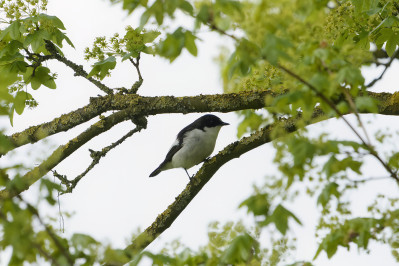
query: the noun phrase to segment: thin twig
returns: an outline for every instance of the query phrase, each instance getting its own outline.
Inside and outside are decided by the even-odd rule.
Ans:
[[[99,151],[94,151],[90,149],[89,150],[91,154],[90,155],[93,159],[91,163],[84,172],[83,172],[72,180],[68,180],[66,176],[60,174],[55,171],[52,171],[54,176],[60,180],[62,184],[66,185],[67,189],[60,194],[71,193],[81,179],[99,163],[101,158],[106,156],[107,153],[123,142],[134,134],[146,128],[146,123],[140,123],[142,124],[137,123],[135,129],[131,130],[121,138],[117,141]]]
[[[298,80],[302,83],[307,86],[320,98],[330,106],[337,114],[349,127],[366,147],[367,147],[371,155],[375,157],[384,167],[390,174],[392,178],[394,178],[399,184],[399,178],[395,172],[386,164],[374,149],[371,145],[369,145],[357,131],[349,122],[337,108],[334,103],[323,94],[317,90],[314,86],[290,70],[286,68],[280,64],[277,64],[278,67],[283,70],[288,74]],[[237,41],[237,37],[226,34],[222,31],[218,31],[230,37]],[[392,58],[396,57],[397,50]],[[217,27],[214,24],[213,27]]]
[[[47,258],[47,260],[51,261],[51,265],[60,266],[60,264],[49,254],[40,246],[41,245],[37,243],[33,243],[33,245],[43,256]]]
[[[361,119],[356,106],[351,96],[346,88],[342,88],[342,90],[353,112],[356,116],[360,127],[361,127],[366,138],[368,142],[368,145],[372,145],[369,137],[365,127]]]
[[[80,76],[85,78],[96,86],[101,90],[108,94],[113,94],[113,90],[104,84],[97,80],[91,77],[88,77],[88,73],[83,69],[83,66],[79,65],[69,60],[63,56],[59,54],[55,46],[52,42],[46,40],[46,49],[50,52],[54,59],[55,59],[63,63],[67,66],[71,68],[75,72],[75,76]]]
[[[136,59],[136,63],[133,58],[129,58],[129,60],[134,66],[135,67],[138,74],[139,80],[135,82],[132,86],[130,90],[127,91],[127,93],[134,94],[136,94],[138,90],[141,86],[143,82],[143,79],[140,70],[139,66],[140,58],[140,53]]]
[[[207,23],[208,27],[209,27],[213,30],[215,30],[221,34],[229,37],[233,39],[238,42],[239,40],[240,39],[235,36],[231,34],[230,34],[223,30],[219,28],[213,23],[209,23],[208,25]]]
[[[137,71],[139,78],[139,80],[142,80],[143,79],[139,68],[140,57],[140,53],[136,59],[136,63],[133,58],[129,58],[129,61],[133,64]]]
[[[337,108],[334,103],[318,90],[311,84],[290,70],[279,64],[278,63],[278,67],[283,70],[288,74],[298,80],[302,83],[310,88],[313,92],[333,109],[336,113],[348,126],[355,134],[360,140],[367,148],[372,156],[374,156],[384,167],[390,174],[392,178],[394,178],[399,184],[399,178],[395,172],[386,164],[374,149],[371,145],[369,145],[357,131],[349,122]]]
[[[60,163],[71,154],[93,138],[105,132],[121,122],[131,119],[132,108],[126,108],[101,119],[101,120],[91,125],[83,132],[76,137],[68,141],[65,145],[61,145],[53,151],[53,153],[38,165],[23,175],[18,181],[18,185],[11,181],[9,187],[0,190],[0,200],[14,197],[15,196],[28,189],[30,186],[41,178]]]
[[[61,211],[60,198],[60,191],[57,191],[57,198],[58,208],[60,219],[60,230],[63,234],[64,232],[64,219],[63,215]]]
[[[356,184],[360,183],[364,183],[370,181],[377,181],[386,179],[391,178],[390,176],[387,176],[383,177],[373,177],[367,178],[356,180],[351,180],[352,182]]]
[[[394,58],[395,60],[398,54],[399,50],[398,48],[398,51],[397,49],[391,57],[390,60],[386,65],[385,63],[385,68],[379,77],[375,79],[365,86],[368,88],[372,87],[377,82],[382,79],[384,75],[388,69],[391,65],[394,60]]]

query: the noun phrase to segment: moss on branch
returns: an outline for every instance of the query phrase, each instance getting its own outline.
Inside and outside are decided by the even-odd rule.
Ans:
[[[258,109],[265,106],[264,99],[266,95],[276,96],[278,94],[268,91],[260,92],[247,92],[227,94],[211,95],[202,95],[190,97],[175,97],[171,96],[151,97],[143,97],[135,94],[123,95],[110,95],[101,97],[91,98],[90,104],[43,124],[31,127],[21,132],[15,133],[9,137],[10,142],[12,145],[9,150],[11,150],[29,143],[34,143],[44,138],[60,132],[66,131],[91,119],[107,111],[130,108],[129,116],[135,116],[152,115],[166,113],[181,113],[204,112],[228,112],[247,109]]]
[[[39,125],[31,127],[21,132],[13,134],[9,139],[12,145],[9,150],[11,150],[29,143],[34,143],[48,136],[61,132],[66,131],[91,119],[107,111],[130,108],[129,116],[142,116],[169,113],[182,113],[184,114],[196,112],[228,112],[249,109],[257,109],[265,107],[264,99],[268,95],[276,98],[279,94],[270,91],[246,91],[238,93],[207,95],[203,95],[188,97],[161,96],[157,97],[144,97],[134,94],[122,95],[118,94],[92,98],[90,103],[84,107],[63,115],[49,122]],[[399,94],[367,92],[367,95],[379,101],[379,113],[387,115],[399,115]]]

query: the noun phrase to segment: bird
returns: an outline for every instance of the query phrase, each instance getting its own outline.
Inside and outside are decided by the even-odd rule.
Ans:
[[[217,116],[210,114],[206,114],[185,127],[178,133],[175,141],[169,150],[164,160],[148,177],[154,177],[163,171],[175,168],[183,168],[191,181],[191,177],[186,170],[200,163],[205,160],[210,156],[214,149],[217,137],[221,127],[222,127],[230,124],[224,122]]]

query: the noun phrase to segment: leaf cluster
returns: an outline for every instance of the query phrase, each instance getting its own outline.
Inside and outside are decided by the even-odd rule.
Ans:
[[[93,59],[100,60],[94,64],[88,76],[89,77],[95,76],[101,80],[110,75],[110,71],[116,67],[116,57],[120,57],[122,61],[134,58],[139,58],[140,53],[154,54],[154,50],[152,44],[156,38],[160,35],[160,31],[149,31],[139,28],[134,29],[129,25],[126,29],[125,35],[121,38],[117,33],[112,37],[108,39],[105,37],[99,37],[95,40],[91,49],[87,47],[85,50],[85,60]]]
[[[65,28],[61,20],[55,16],[51,16],[38,12],[46,10],[47,1],[2,1],[0,11],[6,13],[7,20],[3,21],[8,25],[0,30],[0,106],[1,114],[9,116],[12,124],[14,111],[21,115],[26,106],[35,107],[37,104],[32,95],[28,90],[28,84],[35,91],[42,85],[52,89],[56,88],[55,79],[56,75],[50,73],[50,69],[42,65],[43,62],[51,57],[50,53],[46,48],[46,41],[51,42],[61,48],[64,41],[73,46],[68,37],[62,32]]]

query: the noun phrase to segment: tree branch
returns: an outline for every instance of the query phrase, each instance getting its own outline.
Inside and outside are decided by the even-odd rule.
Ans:
[[[378,78],[376,78],[368,84],[365,86],[368,88],[372,87],[375,83],[382,79],[384,75],[388,69],[391,65],[394,60],[395,59],[396,59],[399,54],[399,49],[395,51],[395,52],[390,59],[391,60],[387,63],[383,65],[385,65],[385,68],[381,74]]]
[[[0,200],[13,197],[28,189],[33,184],[80,147],[96,136],[108,130],[118,123],[128,120],[130,116],[129,114],[130,110],[126,109],[110,115],[90,126],[90,127],[75,138],[71,139],[66,145],[61,145],[43,162],[20,178],[10,181],[6,189],[0,191]]]
[[[139,79],[139,80],[135,82],[132,86],[130,90],[128,90],[128,93],[131,93],[136,94],[138,90],[142,84],[144,80],[143,79],[140,70],[139,66],[140,60],[140,54],[139,54],[135,62],[133,58],[129,58],[129,60],[133,65],[136,69]]]
[[[123,95],[111,95],[92,99],[92,103],[86,106],[54,120],[50,122],[38,126],[32,127],[20,133],[13,134],[10,138],[15,147],[23,145],[30,142],[32,143],[50,135],[67,130],[94,117],[100,112],[122,109],[122,110],[98,122],[66,145],[61,146],[44,162],[26,174],[22,179],[25,183],[23,184],[22,189],[17,190],[18,193],[11,193],[10,189],[0,191],[0,199],[10,197],[19,193],[25,190],[78,148],[92,138],[107,130],[116,124],[136,116],[143,116],[167,113],[217,112],[228,112],[247,109],[258,109],[266,106],[264,100],[267,95],[274,97],[281,95],[271,91],[257,91],[253,92],[246,92],[216,95],[202,95],[190,97],[175,97],[171,96],[151,97],[143,97],[135,94]],[[388,93],[378,93],[368,92],[367,95],[379,101],[379,114],[394,115],[399,115],[399,93],[392,94]],[[106,128],[102,126],[102,121],[106,124]]]
[[[251,92],[245,92],[225,94],[207,95],[203,95],[188,97],[175,97],[171,96],[149,97],[144,97],[134,94],[122,95],[118,94],[92,98],[89,104],[83,107],[54,119],[50,122],[31,127],[21,132],[12,134],[8,139],[12,145],[7,152],[14,149],[29,143],[34,143],[44,138],[60,132],[66,131],[91,119],[107,111],[116,110],[122,110],[128,108],[132,108],[129,115],[134,116],[139,116],[152,115],[166,113],[179,113],[208,112],[228,112],[247,109],[257,109],[265,107],[265,102],[264,100],[267,95],[274,97],[281,95],[271,91],[253,91]]]
[[[188,205],[191,201],[212,177],[223,165],[231,160],[239,157],[249,151],[282,136],[281,131],[277,134],[273,134],[279,129],[283,129],[285,134],[295,132],[298,128],[300,118],[296,118],[282,119],[274,124],[267,126],[246,137],[227,146],[224,149],[204,163],[199,170],[172,204],[161,214],[155,220],[148,228],[133,240],[132,244],[125,248],[125,253],[128,258],[132,258],[136,254],[140,252],[145,248],[163,232],[170,227],[173,222]],[[327,119],[319,109],[314,114],[313,119],[306,124],[312,124]],[[109,262],[105,265],[122,265],[122,262]]]
[[[60,132],[66,131],[91,119],[107,111],[131,108],[130,115],[137,116],[142,116],[169,113],[182,113],[184,114],[196,112],[228,112],[249,109],[258,109],[267,107],[264,100],[266,96],[276,97],[282,94],[280,94],[270,91],[246,91],[246,92],[223,94],[209,95],[203,95],[187,97],[160,96],[158,97],[145,97],[134,94],[122,95],[117,94],[100,97],[91,98],[90,103],[83,107],[54,119],[52,121],[31,127],[21,132],[15,133],[8,137],[8,139],[12,145],[7,152],[14,149],[29,143],[34,143],[42,139]],[[367,96],[374,98],[379,102],[379,114],[392,115],[399,115],[399,94],[367,92]]]
[[[82,173],[72,180],[68,180],[66,176],[58,174],[56,171],[53,171],[53,175],[58,178],[61,182],[63,184],[66,186],[66,190],[61,194],[71,193],[81,179],[100,162],[101,158],[106,156],[107,153],[114,148],[136,133],[147,127],[147,120],[143,117],[142,121],[137,122],[137,120],[135,120],[136,127],[130,131],[117,141],[99,151],[94,151],[90,149],[89,150],[91,154],[89,155],[93,158],[92,162],[86,170]]]
[[[344,113],[340,112],[335,104],[332,100],[328,98],[314,86],[292,71],[279,64],[278,63],[278,67],[285,71],[288,74],[302,83],[308,87],[336,113],[355,134],[366,147],[370,154],[376,158],[383,166],[393,179],[399,184],[399,177],[395,171],[385,162],[383,160],[376,151],[373,146],[368,143],[364,139],[360,134],[344,116]]]
[[[56,48],[54,44],[50,41],[46,40],[46,49],[51,53],[52,57],[53,58],[63,63],[67,66],[71,68],[75,73],[75,76],[79,76],[83,77],[92,83],[101,90],[108,94],[113,94],[113,90],[99,81],[91,77],[88,77],[88,73],[83,69],[83,66],[77,64],[69,60],[60,54],[59,53]]]
[[[75,127],[76,126],[88,121],[97,116],[105,112],[110,108],[110,104],[111,98],[107,97],[98,97],[93,99],[90,104],[76,110],[63,115],[50,121],[36,126],[32,126],[28,128],[21,132],[15,133],[8,137],[11,147],[2,154],[0,154],[0,157],[5,154],[9,151],[29,143],[35,143],[40,140],[57,133],[63,132]]]

